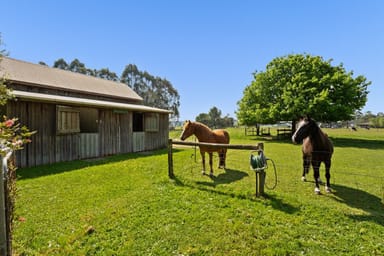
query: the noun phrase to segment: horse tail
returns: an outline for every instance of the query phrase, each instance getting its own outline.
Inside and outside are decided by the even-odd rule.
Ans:
[[[223,132],[225,139],[225,143],[228,144],[230,143],[230,138],[229,134],[225,129]]]

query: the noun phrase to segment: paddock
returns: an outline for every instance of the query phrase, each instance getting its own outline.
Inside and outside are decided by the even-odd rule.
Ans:
[[[264,155],[264,143],[257,143],[257,145],[234,144],[230,144],[208,143],[198,142],[182,141],[169,139],[168,144],[168,177],[173,180],[175,177],[173,165],[173,145],[177,145],[192,146],[196,147],[199,146],[207,146],[220,149],[222,148],[240,150],[251,150],[257,153],[257,155]],[[256,196],[258,197],[264,195],[264,191],[266,173],[265,172],[266,166],[260,166],[260,168],[254,169],[255,173],[255,177],[256,181],[255,182]],[[276,176],[276,168],[274,164],[275,172]]]
[[[382,172],[384,147],[384,130],[364,129],[353,132],[346,129],[326,129],[327,134],[334,139],[335,149],[332,181],[334,193],[317,196],[313,194],[313,181],[311,176],[306,183],[301,181],[302,162],[301,147],[288,141],[274,140],[264,140],[266,155],[275,161],[278,169],[279,181],[276,189],[268,192],[266,197],[254,197],[254,173],[249,167],[247,150],[228,150],[227,170],[219,170],[214,179],[200,173],[201,165],[193,160],[194,149],[188,145],[173,145],[175,179],[169,179],[167,171],[168,162],[166,149],[143,153],[132,153],[91,161],[77,161],[18,170],[18,197],[16,211],[14,246],[17,255],[99,255],[103,254],[118,255],[150,254],[155,255],[256,255],[343,255],[347,254],[370,255],[383,255],[384,209],[384,177]],[[244,130],[239,128],[229,128],[233,144],[255,144],[260,141],[244,136]],[[169,138],[178,138],[181,131],[171,131]],[[87,231],[93,227],[94,233]]]

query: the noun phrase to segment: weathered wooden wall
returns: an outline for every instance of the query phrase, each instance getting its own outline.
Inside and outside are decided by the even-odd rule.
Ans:
[[[80,159],[92,158],[97,157],[100,155],[100,148],[99,133],[80,133]]]
[[[169,122],[168,115],[166,114],[159,114],[159,130],[156,132],[146,132],[145,135],[145,151],[162,148],[166,148],[168,144],[169,126]]]
[[[7,105],[7,117],[18,117],[22,125],[26,125],[31,131],[38,131],[32,137],[32,143],[28,144],[24,149],[16,153],[17,165],[20,167],[29,167],[58,162],[66,161],[111,155],[115,154],[157,149],[166,147],[168,142],[168,114],[159,114],[159,132],[141,132],[143,145],[137,150],[134,146],[135,141],[134,132],[132,132],[132,112],[122,113],[116,113],[112,110],[108,109],[99,109],[99,121],[98,133],[84,133],[62,134],[58,135],[56,132],[56,104],[20,101],[10,101]]]

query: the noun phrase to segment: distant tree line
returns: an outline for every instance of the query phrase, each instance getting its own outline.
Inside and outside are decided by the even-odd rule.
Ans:
[[[60,58],[54,62],[52,67],[79,73],[104,79],[123,83],[130,87],[139,95],[143,98],[143,103],[148,106],[166,109],[172,111],[172,115],[171,119],[178,120],[179,117],[180,97],[176,89],[172,86],[171,82],[166,79],[151,75],[146,71],[139,70],[137,66],[133,64],[127,65],[119,77],[115,72],[111,71],[107,68],[93,69],[86,67],[84,63],[75,58],[71,63],[67,63],[64,59]],[[43,62],[38,63],[42,65],[48,65]]]
[[[220,110],[216,107],[212,107],[208,113],[201,113],[196,117],[196,121],[204,124],[210,127],[215,129],[218,128],[233,127],[234,125],[234,118],[230,117],[227,115],[223,117],[221,116],[222,114],[221,110]]]
[[[357,112],[355,116],[355,125],[359,126],[360,125],[368,125],[372,127],[379,128],[384,128],[384,113],[382,112],[377,113],[376,115],[371,112],[372,111],[368,111],[365,113]]]

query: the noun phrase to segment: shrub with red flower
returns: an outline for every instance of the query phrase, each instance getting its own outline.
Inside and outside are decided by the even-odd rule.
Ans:
[[[9,152],[18,150],[23,149],[24,145],[31,142],[30,137],[36,132],[32,132],[25,126],[21,126],[17,118],[10,119],[3,115],[3,120],[0,124],[0,153],[3,157]]]

